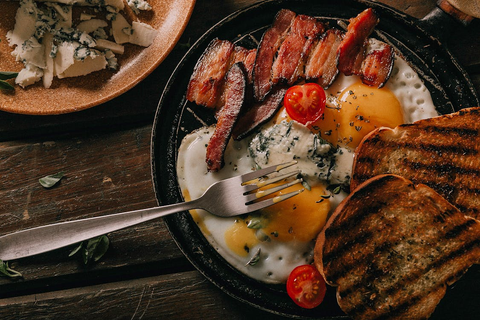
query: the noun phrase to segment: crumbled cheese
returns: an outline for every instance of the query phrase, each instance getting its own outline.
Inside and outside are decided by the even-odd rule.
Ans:
[[[157,33],[155,29],[144,23],[136,22],[131,26],[120,12],[124,7],[123,0],[20,0],[20,5],[16,13],[16,22],[14,28],[7,33],[7,40],[13,49],[12,54],[17,61],[21,61],[25,67],[18,76],[17,83],[23,87],[35,83],[43,77],[43,84],[45,88],[51,87],[54,77],[62,78],[79,76],[103,69],[118,70],[118,62],[115,54],[123,54],[125,49],[122,44],[127,42],[145,47],[151,44]],[[107,21],[95,18],[93,14],[81,13],[80,22],[75,27],[72,23],[72,5],[94,6],[96,11],[104,11]],[[135,0],[135,7],[139,10],[150,10],[151,6],[143,0]],[[111,34],[115,42],[109,40],[106,30],[109,26],[111,20]]]
[[[27,64],[18,74],[14,82],[24,88],[37,82],[42,78],[43,74],[43,70],[37,67],[30,64]]]
[[[132,27],[133,31],[129,38],[129,42],[140,46],[147,47],[151,45],[153,41],[156,36],[158,31],[149,25],[138,21],[132,21]]]
[[[151,5],[146,1],[144,0],[127,0],[127,3],[128,5],[132,10],[135,14],[139,14],[141,10],[142,11],[147,11],[152,9]]]

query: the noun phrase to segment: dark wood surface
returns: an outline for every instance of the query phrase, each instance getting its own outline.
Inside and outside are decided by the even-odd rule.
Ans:
[[[127,93],[107,103],[81,112],[56,116],[27,116],[0,112],[0,234],[63,220],[101,215],[154,206],[156,202],[151,180],[150,161],[150,137],[155,110],[162,91],[170,75],[186,51],[185,43],[192,43],[213,25],[227,15],[259,1],[249,0],[197,0],[191,19],[179,43],[166,60],[146,79]],[[111,245],[107,253],[99,262],[86,266],[77,258],[68,256],[69,249],[63,249],[33,257],[10,262],[10,266],[22,273],[24,278],[15,281],[0,276],[0,318],[5,319],[214,319],[278,318],[273,315],[234,300],[212,284],[193,268],[174,243],[162,221],[160,220],[110,234]],[[480,23],[475,19],[470,25],[455,32],[447,44],[469,74],[478,92],[480,85]],[[380,1],[417,18],[422,18],[435,7],[435,0]],[[38,182],[38,178],[64,170],[67,174],[55,188],[45,190]]]

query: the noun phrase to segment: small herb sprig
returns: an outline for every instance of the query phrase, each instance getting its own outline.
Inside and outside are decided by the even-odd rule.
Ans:
[[[105,235],[103,235],[98,237],[79,243],[77,247],[76,247],[70,252],[69,256],[73,256],[77,254],[80,254],[85,265],[92,261],[96,262],[101,259],[108,249],[110,243],[109,238]]]
[[[3,262],[5,261],[0,260],[0,274],[1,276],[5,276],[11,278],[18,278],[22,277],[22,274],[20,272],[16,271],[9,267],[8,262]]]
[[[12,72],[0,71],[0,89],[3,90],[14,90],[14,87],[8,82],[6,80],[12,79],[17,77],[18,73],[16,72]]]

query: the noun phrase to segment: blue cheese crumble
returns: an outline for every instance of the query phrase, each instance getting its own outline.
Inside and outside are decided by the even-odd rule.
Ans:
[[[20,5],[16,13],[14,29],[7,32],[7,40],[13,49],[12,54],[16,60],[24,64],[24,69],[20,71],[15,82],[22,87],[29,86],[43,79],[44,88],[50,88],[55,77],[60,78],[81,76],[104,69],[118,70],[119,66],[116,54],[123,54],[124,50],[123,44],[127,43],[147,47],[151,45],[157,34],[157,30],[144,23],[135,20],[131,26],[120,11],[124,8],[124,0],[20,0]],[[74,5],[95,7],[95,12],[105,12],[107,21],[85,14],[78,24],[74,25],[72,15]],[[151,10],[151,6],[138,0],[135,7],[139,10]],[[106,28],[110,28],[112,34],[107,34]]]

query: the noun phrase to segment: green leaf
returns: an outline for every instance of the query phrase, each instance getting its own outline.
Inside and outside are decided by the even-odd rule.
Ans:
[[[82,248],[83,242],[80,242],[75,249],[70,252],[69,257],[70,257],[78,253],[81,248]]]
[[[105,235],[104,235],[84,241],[79,244],[70,252],[69,256],[73,256],[80,252],[82,260],[86,265],[92,260],[95,262],[99,261],[104,255],[107,251],[110,243],[109,238]]]
[[[44,187],[46,188],[50,188],[57,184],[63,177],[64,176],[64,172],[63,171],[52,175],[49,175],[39,179],[39,183]]]
[[[18,72],[10,72],[0,71],[0,80],[6,80],[16,78],[18,74]]]
[[[13,90],[15,89],[12,85],[5,81],[1,80],[0,81],[0,89],[3,90]]]
[[[22,274],[12,269],[8,266],[8,262],[3,262],[1,259],[0,261],[0,275],[6,276],[11,278],[15,278],[22,277]]]

